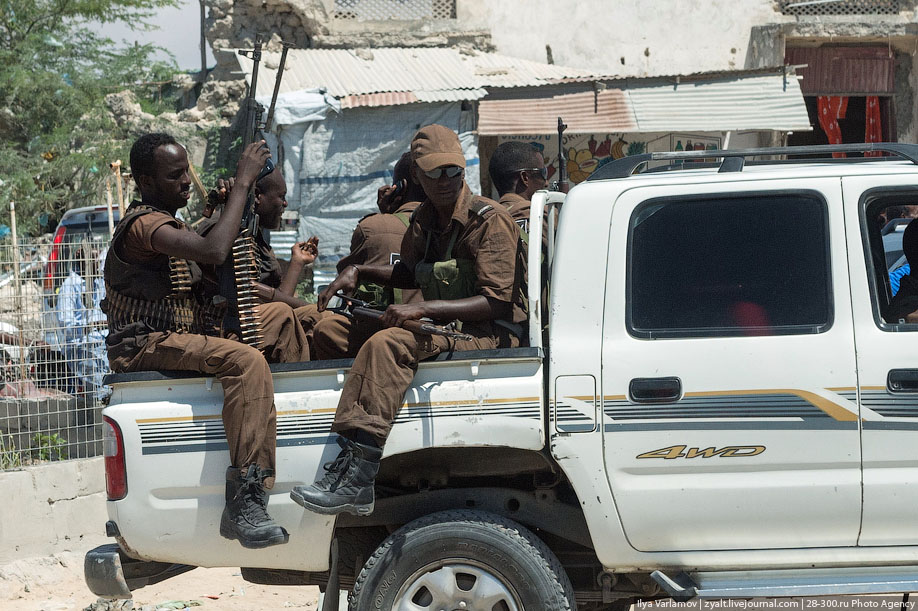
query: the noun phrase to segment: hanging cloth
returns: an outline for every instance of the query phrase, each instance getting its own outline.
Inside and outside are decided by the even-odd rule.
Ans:
[[[845,118],[848,102],[848,96],[819,96],[817,102],[818,107],[819,123],[826,135],[829,144],[842,144],[842,135],[838,120]],[[840,158],[846,157],[845,153],[833,153],[833,157]]]
[[[865,143],[874,143],[882,141],[882,129],[879,100],[878,96],[866,96],[866,103],[865,130]],[[878,157],[884,154],[879,151],[871,151],[864,154],[865,157]]]

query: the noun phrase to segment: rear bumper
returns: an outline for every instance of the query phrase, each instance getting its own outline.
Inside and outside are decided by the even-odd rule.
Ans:
[[[106,598],[126,599],[132,596],[124,575],[121,560],[121,552],[118,544],[106,544],[88,551],[84,559],[84,576],[87,586],[95,595]]]
[[[134,559],[125,555],[117,544],[105,544],[87,552],[84,561],[84,578],[89,589],[97,596],[112,599],[132,599],[131,591],[162,581],[190,570],[196,567],[185,565],[146,561]]]

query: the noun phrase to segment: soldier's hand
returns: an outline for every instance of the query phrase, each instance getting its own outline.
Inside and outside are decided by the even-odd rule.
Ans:
[[[295,244],[291,249],[291,262],[295,262],[303,265],[307,265],[314,262],[318,255],[318,244],[319,240],[317,236],[312,236],[306,241]]]
[[[339,274],[332,283],[327,286],[320,294],[317,301],[317,307],[320,312],[325,310],[330,300],[339,291],[347,295],[352,295],[358,284],[358,275],[356,267],[350,265]]]
[[[393,304],[388,306],[380,321],[384,326],[391,327],[399,327],[407,320],[417,320],[425,317],[425,310],[422,302],[407,304]]]
[[[251,187],[260,172],[264,167],[267,160],[271,155],[264,140],[260,140],[249,144],[244,151],[237,165],[235,180],[243,187],[247,189]]]
[[[396,189],[395,185],[384,185],[378,189],[377,196],[377,205],[381,212],[385,212],[390,208]]]

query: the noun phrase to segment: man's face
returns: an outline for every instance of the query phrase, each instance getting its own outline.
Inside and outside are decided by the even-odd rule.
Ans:
[[[153,176],[140,176],[139,181],[143,193],[153,198],[154,203],[162,208],[173,212],[187,205],[191,192],[191,182],[188,159],[185,149],[179,145],[169,144],[158,147],[154,152],[155,167]]]
[[[428,199],[436,206],[449,206],[454,205],[464,186],[464,169],[454,166],[444,166],[433,170],[429,173],[423,171],[415,165],[415,176]],[[455,172],[455,176],[448,175]],[[430,174],[439,175],[435,177]]]
[[[280,228],[283,213],[287,205],[286,199],[287,188],[279,170],[276,169],[262,181],[264,190],[259,192],[256,205],[256,211],[259,216],[259,221],[262,227],[272,230],[276,230]]]
[[[525,171],[520,173],[520,181],[526,187],[525,191],[520,195],[529,201],[537,190],[545,189],[547,185],[547,179],[542,176],[545,167],[542,155],[535,150],[529,167],[524,169]]]

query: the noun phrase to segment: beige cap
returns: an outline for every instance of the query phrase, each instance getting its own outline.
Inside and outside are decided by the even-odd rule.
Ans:
[[[452,130],[441,125],[433,124],[424,127],[417,132],[411,143],[411,153],[413,159],[422,171],[428,171],[445,166],[456,166],[466,168],[465,158],[457,134]]]

